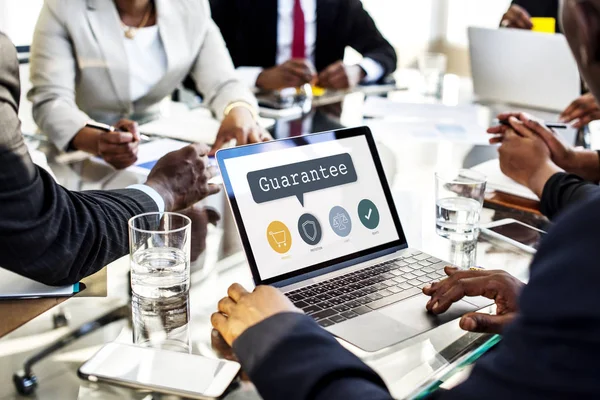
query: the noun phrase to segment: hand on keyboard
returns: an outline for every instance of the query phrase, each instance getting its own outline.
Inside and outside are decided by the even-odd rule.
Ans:
[[[448,277],[442,281],[433,283],[423,288],[423,293],[431,297],[426,306],[427,310],[435,314],[440,314],[448,310],[452,304],[467,296],[473,297],[478,296],[483,296],[495,301],[497,308],[497,314],[493,315],[478,313],[468,313],[461,318],[460,325],[462,329],[475,332],[501,333],[504,327],[513,320],[517,312],[517,302],[520,292],[524,285],[521,281],[504,271],[500,270],[461,270],[447,266],[444,270]]]

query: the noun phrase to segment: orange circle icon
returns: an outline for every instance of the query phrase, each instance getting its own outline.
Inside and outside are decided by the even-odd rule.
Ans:
[[[270,246],[275,252],[282,254],[286,253],[290,250],[292,243],[292,239],[291,234],[287,226],[283,223],[279,221],[274,221],[269,224],[267,231],[267,239]]]

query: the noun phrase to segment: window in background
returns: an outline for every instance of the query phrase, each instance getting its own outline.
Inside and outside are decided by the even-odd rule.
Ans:
[[[446,39],[450,44],[457,45],[461,47],[468,47],[467,28],[471,26],[494,28],[498,27],[502,16],[509,6],[511,2],[510,0],[448,0],[448,7]]]
[[[43,0],[0,0],[0,31],[8,35],[16,46],[26,46],[31,44],[35,25],[40,11],[43,4]]]

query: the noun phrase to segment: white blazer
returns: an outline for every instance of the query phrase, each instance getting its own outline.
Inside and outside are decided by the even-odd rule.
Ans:
[[[112,0],[46,0],[37,23],[31,49],[31,80],[33,87],[27,95],[33,106],[33,116],[38,126],[59,148],[64,149],[75,135],[90,119],[111,124],[122,118],[145,119],[158,113],[158,103],[173,92],[189,73],[217,118],[222,118],[224,110],[231,102],[244,101],[256,106],[256,100],[248,88],[239,81],[226,46],[219,30],[211,19],[208,0],[155,0],[159,32],[167,57],[167,71],[160,81],[143,97],[132,103],[129,91],[129,69],[124,42],[124,35],[117,9]]]

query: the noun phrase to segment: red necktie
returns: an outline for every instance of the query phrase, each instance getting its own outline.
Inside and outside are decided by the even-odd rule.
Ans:
[[[293,28],[292,57],[292,58],[296,59],[297,58],[302,59],[306,58],[305,35],[305,19],[300,0],[294,0],[293,19],[294,23]]]

